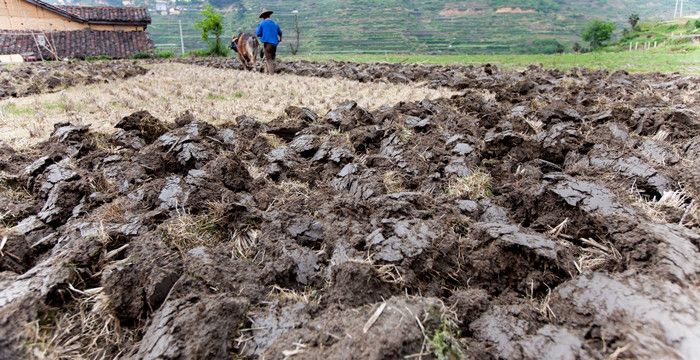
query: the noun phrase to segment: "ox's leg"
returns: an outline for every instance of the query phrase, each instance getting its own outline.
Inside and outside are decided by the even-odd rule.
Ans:
[[[246,61],[244,57],[241,53],[240,48],[239,51],[237,55],[238,57],[239,62],[241,63],[244,69],[247,69],[247,66]]]
[[[257,61],[257,53],[258,49],[257,46],[254,46],[252,50],[253,50],[252,53],[251,57],[252,59],[252,68],[255,69]]]
[[[246,48],[248,64],[248,70],[253,70],[255,66],[255,57],[254,50],[251,39],[247,39],[249,40],[246,43]]]

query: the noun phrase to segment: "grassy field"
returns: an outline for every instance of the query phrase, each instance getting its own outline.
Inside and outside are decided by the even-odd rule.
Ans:
[[[597,52],[581,54],[533,55],[422,55],[338,54],[308,55],[297,57],[286,57],[286,59],[301,59],[319,61],[327,61],[331,60],[361,62],[392,62],[434,64],[482,64],[491,63],[506,69],[522,69],[531,64],[540,64],[547,68],[566,70],[576,67],[611,70],[625,70],[631,72],[677,72],[700,75],[700,47],[695,47],[676,52],[671,52],[665,49],[660,49],[645,51],[619,52]]]
[[[361,54],[338,53],[334,54],[308,54],[300,57],[307,60],[324,61],[331,60],[361,62],[396,62],[434,64],[480,64],[491,63],[506,69],[522,69],[532,64],[540,64],[547,68],[566,70],[577,67],[610,70],[625,70],[631,72],[677,72],[700,75],[700,46],[693,43],[690,37],[698,35],[700,31],[693,20],[680,19],[660,22],[656,21],[641,22],[635,30],[626,29],[623,36],[601,50],[587,53],[543,54],[496,54],[428,55],[365,53]],[[644,43],[648,43],[650,47],[656,42],[658,47],[643,51]],[[639,49],[629,51],[629,43],[640,45]]]

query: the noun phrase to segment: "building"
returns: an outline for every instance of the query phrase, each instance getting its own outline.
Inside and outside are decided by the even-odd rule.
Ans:
[[[152,19],[145,8],[133,7],[99,7],[52,5],[39,0],[0,0],[0,55],[19,54],[27,60],[75,58],[83,58],[91,56],[108,56],[114,58],[127,58],[137,53],[153,50],[153,45],[145,31]]]
[[[167,13],[167,2],[162,0],[156,0],[155,5],[155,9],[157,12],[166,13]]]

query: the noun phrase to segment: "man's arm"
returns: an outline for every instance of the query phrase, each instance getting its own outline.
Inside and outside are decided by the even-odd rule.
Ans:
[[[259,24],[256,30],[256,36],[260,38],[261,37],[263,36],[262,28],[262,24],[263,23]]]
[[[283,36],[283,34],[280,26],[278,24],[277,29],[279,40],[279,42],[282,42]]]

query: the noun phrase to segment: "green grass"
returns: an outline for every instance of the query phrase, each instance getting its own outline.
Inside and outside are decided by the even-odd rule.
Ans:
[[[234,99],[239,99],[244,97],[245,93],[241,91],[236,91],[228,96],[221,94],[215,94],[211,93],[206,96],[207,101],[208,100],[217,101],[223,101],[229,99],[229,98]]]
[[[457,339],[458,335],[452,332],[456,332],[452,325],[443,319],[438,329],[436,329],[432,336],[428,338],[427,345],[436,359],[441,360],[449,360],[462,358],[462,355],[458,345]]]
[[[43,109],[49,111],[65,111],[66,107],[64,103],[59,103],[47,102],[42,104]]]
[[[88,61],[103,61],[112,60],[112,57],[111,57],[107,55],[101,55],[97,56],[89,56],[85,57],[85,60]]]
[[[206,100],[210,100],[221,101],[226,100],[226,97],[222,95],[216,94],[208,94],[206,98],[208,99]]]
[[[615,43],[607,47],[603,50],[612,51],[624,51],[629,50],[630,43],[639,45],[641,50],[646,42],[651,47],[655,42],[659,46],[664,47],[672,51],[681,51],[695,47],[690,37],[695,36],[700,36],[700,28],[696,28],[694,20],[680,19],[681,20],[649,22],[640,22],[634,30],[626,29],[623,34],[624,36]]]
[[[370,54],[336,54],[310,55],[294,57],[284,56],[286,60],[300,59],[316,61],[327,61],[331,60],[359,62],[363,63],[372,62],[411,63],[449,65],[447,64],[494,64],[505,69],[517,70],[525,68],[532,64],[540,64],[547,68],[566,70],[576,67],[614,71],[619,70],[625,70],[629,72],[661,72],[666,73],[677,72],[700,75],[700,46],[695,46],[684,51],[674,52],[663,49],[633,52],[596,52],[581,54],[531,55],[412,55],[390,54],[386,55]]]
[[[29,107],[19,106],[13,103],[6,104],[7,105],[0,107],[0,112],[11,116],[32,115],[36,113],[35,109]]]
[[[174,51],[170,50],[156,50],[154,54],[156,58],[166,59],[175,57],[177,56]]]

